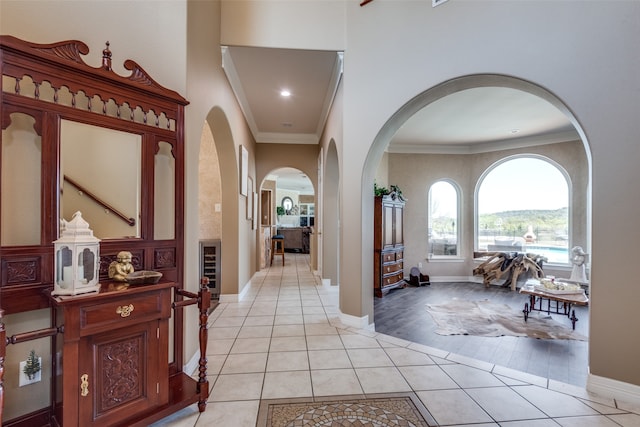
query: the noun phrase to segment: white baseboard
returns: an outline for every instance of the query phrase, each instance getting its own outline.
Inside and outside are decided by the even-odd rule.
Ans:
[[[238,302],[242,300],[249,290],[251,286],[251,281],[250,281],[245,284],[240,293],[236,294],[223,294],[221,293],[219,297],[219,302],[223,303],[229,303]]]
[[[616,380],[598,376],[588,373],[586,389],[591,392],[601,396],[636,405],[640,405],[640,386],[631,384]]]
[[[369,323],[369,316],[367,315],[360,317],[350,315],[340,312],[340,319],[343,324],[350,327],[367,330],[375,330],[375,323]]]
[[[483,281],[481,277],[477,276],[436,276],[430,275],[430,282],[443,282],[447,283],[458,282],[463,282],[482,283]]]
[[[200,352],[198,350],[183,367],[183,372],[187,373],[186,374],[191,376],[199,367]]]
[[[322,285],[323,287],[327,287],[331,286],[331,279],[322,278],[321,281],[322,281]]]
[[[220,294],[219,298],[219,302],[222,303],[230,303],[239,302],[239,294]]]

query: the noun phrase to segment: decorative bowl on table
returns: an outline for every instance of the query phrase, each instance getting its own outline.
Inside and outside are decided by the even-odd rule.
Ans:
[[[579,294],[584,292],[581,286],[577,284],[573,283],[568,283],[560,281],[544,279],[540,279],[540,285],[535,286],[536,290],[558,295],[565,294]]]
[[[159,272],[143,270],[139,271],[135,271],[127,275],[126,282],[132,285],[141,284],[153,284],[158,283],[163,274]]]

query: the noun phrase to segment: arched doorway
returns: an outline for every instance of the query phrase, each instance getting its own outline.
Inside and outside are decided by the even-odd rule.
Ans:
[[[261,248],[259,255],[260,269],[269,265],[269,237],[276,234],[284,235],[285,241],[285,251],[307,254],[311,254],[316,251],[312,246],[311,232],[316,225],[316,193],[312,182],[306,173],[294,167],[282,167],[270,171],[265,177],[260,186],[260,201],[259,201],[261,224],[260,238],[258,244]]]
[[[507,76],[489,75],[477,75],[454,79],[432,88],[416,96],[399,109],[380,130],[371,147],[364,167],[362,189],[362,202],[363,210],[370,205],[371,192],[378,167],[396,132],[411,118],[425,108],[453,94],[476,88],[506,88],[512,90],[525,92],[547,102],[565,115],[575,130],[576,137],[574,143],[582,146],[587,172],[582,194],[585,216],[582,220],[584,224],[586,246],[590,248],[591,234],[591,153],[583,130],[566,105],[558,98],[544,89],[529,82]],[[464,171],[458,171],[467,181],[462,181],[465,207],[462,219],[467,224],[463,224],[461,256],[454,262],[436,264],[427,259],[430,274],[437,276],[470,277],[474,263],[472,254],[474,250],[473,198],[475,182],[485,168],[491,164],[491,156],[478,150],[477,155],[478,162],[466,162]],[[405,183],[412,179],[417,180],[426,201],[426,190],[433,182],[447,177],[434,172],[434,176],[421,175],[422,171],[416,173],[418,165],[409,161],[418,156],[404,151],[402,172],[394,176]],[[416,230],[405,231],[405,238],[413,236],[424,241],[424,251],[415,250],[409,244],[405,244],[405,271],[413,265],[421,261],[425,262],[427,239],[421,236],[426,235],[426,212],[422,217],[411,215],[404,222],[424,219],[424,234]],[[409,201],[407,205],[419,206],[426,211],[427,203],[423,203],[417,192],[409,188],[401,188]],[[493,141],[491,149],[495,151],[508,149],[517,152],[525,146],[517,148],[503,141]],[[455,156],[437,158],[441,162],[448,162],[449,171],[461,166],[455,164]],[[374,226],[372,219],[363,214],[364,229],[370,229]],[[363,236],[363,245],[365,252],[373,249],[366,247],[366,240]],[[425,154],[434,158],[438,153]],[[418,253],[411,260],[411,252]],[[429,164],[422,169],[433,169]],[[390,184],[397,184],[394,179],[390,179]],[[365,269],[371,266],[363,264]],[[396,162],[396,170],[400,169]],[[530,181],[536,177],[529,177]],[[363,288],[363,292],[370,291]]]

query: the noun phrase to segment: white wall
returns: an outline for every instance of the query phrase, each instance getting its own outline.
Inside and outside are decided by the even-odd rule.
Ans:
[[[370,285],[372,278],[371,241],[363,232],[373,226],[369,210],[358,216],[362,205],[368,208],[368,183],[361,184],[362,172],[371,184],[382,152],[395,128],[410,114],[414,97],[444,82],[470,75],[491,73],[515,77],[544,89],[563,104],[587,141],[593,169],[592,294],[590,345],[590,371],[596,375],[640,385],[640,373],[635,366],[640,356],[640,342],[630,339],[620,326],[633,323],[634,302],[640,298],[640,288],[630,279],[637,274],[634,264],[620,261],[619,253],[634,253],[637,243],[633,222],[640,212],[640,198],[627,196],[637,194],[636,183],[640,181],[640,169],[636,165],[640,153],[636,139],[640,130],[638,92],[640,81],[635,43],[640,37],[640,3],[628,1],[556,2],[518,1],[451,1],[432,9],[429,2],[376,0],[361,8],[356,1],[347,6],[347,48],[345,52],[344,145],[341,174],[343,178],[343,254],[361,254],[361,259],[344,257],[351,268],[342,270],[341,284],[362,284],[360,290],[350,290],[352,304],[341,308],[354,315],[372,315]],[[446,89],[455,90],[456,84],[451,84]]]
[[[221,27],[221,43],[227,45],[252,46],[343,51],[345,43],[345,1],[322,1],[280,0],[276,1],[248,0],[238,1],[222,1],[222,13],[224,17]]]

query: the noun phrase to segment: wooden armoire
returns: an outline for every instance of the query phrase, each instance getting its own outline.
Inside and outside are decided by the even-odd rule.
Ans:
[[[112,70],[110,45],[107,41],[99,68],[87,65],[82,58],[90,52],[85,42],[73,40],[41,45],[5,35],[0,37],[1,111],[2,138],[0,142],[1,179],[0,220],[0,416],[3,426],[145,426],[195,402],[203,412],[209,392],[206,371],[207,314],[211,299],[204,278],[194,293],[184,289],[184,108],[189,102],[177,93],[158,84],[135,61],[126,60],[123,67],[131,73],[123,77]],[[61,224],[76,210],[81,212],[99,239],[99,292],[76,295],[51,296],[54,279],[54,243],[60,236]],[[43,363],[50,364],[40,383],[27,386],[49,388],[50,400],[37,409],[8,420],[1,416],[6,396],[19,389],[4,390],[5,356],[19,343],[39,344]],[[109,280],[108,268],[122,250],[131,253],[135,271],[150,270],[163,273],[162,281],[155,284],[133,285]],[[196,377],[184,371],[185,311],[187,305],[198,305],[200,357]],[[6,331],[4,324],[10,316],[27,313],[50,327],[31,331]],[[17,366],[11,366],[12,375],[19,375]]]
[[[392,289],[405,286],[403,266],[404,250],[403,225],[403,217],[405,202],[397,196],[375,196],[374,211],[374,293],[375,297],[381,297]]]

